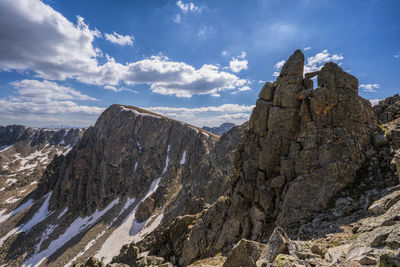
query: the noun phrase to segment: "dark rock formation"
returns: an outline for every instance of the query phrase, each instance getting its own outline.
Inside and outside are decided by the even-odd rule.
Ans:
[[[217,127],[210,127],[204,126],[201,128],[209,132],[219,135],[221,135],[228,131],[236,125],[233,123],[224,123]]]
[[[375,105],[373,109],[377,117],[381,123],[387,123],[396,119],[400,117],[400,98],[399,94],[397,94],[393,96],[380,101],[379,104]]]
[[[13,145],[19,142],[28,144],[34,146],[40,144],[47,144],[52,146],[56,145],[65,146],[72,146],[76,144],[81,138],[85,129],[67,129],[55,130],[43,128],[36,128],[28,127],[20,125],[11,125],[9,126],[0,126],[0,148],[3,147]]]
[[[180,264],[185,265],[197,258],[211,255],[227,248],[241,238],[249,238],[253,240],[262,240],[269,237],[275,225],[280,225],[287,229],[294,229],[320,212],[330,207],[340,191],[356,182],[359,178],[359,171],[366,162],[366,152],[372,147],[371,136],[376,127],[376,120],[368,101],[358,96],[358,82],[356,78],[346,73],[334,63],[327,63],[318,74],[318,88],[312,89],[303,86],[303,77],[304,55],[298,49],[285,64],[277,80],[264,86],[251,116],[248,129],[245,133],[243,143],[239,146],[234,163],[235,168],[229,197],[220,199],[197,220],[183,246]],[[218,220],[214,215],[219,213]]]
[[[95,125],[87,129],[80,143],[66,156],[57,157],[48,167],[38,187],[38,194],[43,195],[52,190],[51,209],[62,208],[66,206],[82,214],[91,214],[97,209],[102,209],[114,199],[128,195],[139,199],[143,197],[152,182],[163,175],[165,176],[161,183],[161,187],[165,189],[160,191],[155,202],[150,206],[161,206],[171,194],[175,194],[176,189],[170,189],[174,186],[179,187],[181,178],[191,176],[195,167],[214,144],[218,138],[207,132],[144,110],[128,106],[111,105],[99,118]],[[140,212],[142,220],[150,215],[149,209],[144,213]]]

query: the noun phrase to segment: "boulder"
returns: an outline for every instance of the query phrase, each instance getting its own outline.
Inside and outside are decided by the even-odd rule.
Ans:
[[[289,244],[291,241],[285,232],[281,227],[276,227],[273,232],[266,246],[263,250],[259,260],[257,261],[257,265],[260,266],[264,264],[270,263],[274,262],[275,258],[280,254],[289,254]]]
[[[248,240],[241,239],[238,244],[233,247],[231,251],[227,254],[227,258],[223,266],[224,267],[239,267],[243,266],[254,267],[258,266],[256,264],[262,253],[262,251],[266,249],[266,245],[256,242]]]
[[[305,79],[310,79],[318,75],[319,73],[319,71],[315,71],[313,72],[305,73]]]

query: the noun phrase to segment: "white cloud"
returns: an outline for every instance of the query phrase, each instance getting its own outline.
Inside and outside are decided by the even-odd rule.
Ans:
[[[76,25],[67,20],[64,16],[39,0],[5,0],[0,2],[0,37],[0,66],[1,70],[33,70],[38,77],[48,80],[56,80],[75,79],[83,83],[97,85],[110,88],[120,88],[124,84],[148,84],[151,90],[156,93],[174,95],[181,97],[189,97],[195,94],[214,94],[223,90],[232,90],[243,87],[249,82],[231,73],[221,70],[219,66],[205,64],[198,69],[183,62],[175,62],[161,56],[155,56],[135,62],[129,62],[125,64],[118,63],[114,59],[105,53],[105,63],[100,65],[97,58],[103,55],[102,51],[93,45],[94,38],[102,36],[98,30],[91,30],[81,17],[78,17]],[[247,60],[238,61],[233,63],[233,68],[237,71],[247,68]],[[190,11],[197,11],[196,6],[182,3]],[[112,35],[117,39],[118,34]]]
[[[362,84],[358,87],[361,89],[365,92],[374,93],[376,93],[377,91],[375,90],[380,88],[380,85],[378,84]]]
[[[302,50],[306,51],[312,49],[312,47],[307,47]]]
[[[230,53],[226,50],[225,50],[221,52],[221,53],[222,56],[226,56]]]
[[[237,58],[241,59],[245,59],[247,54],[245,53],[247,52],[243,51],[241,53]]]
[[[198,32],[198,36],[201,36],[199,37],[203,36],[208,33],[213,31],[213,27],[211,26],[204,26],[200,28]]]
[[[115,92],[128,91],[135,94],[139,94],[139,92],[135,90],[125,87],[118,87],[120,88],[113,86],[108,85],[104,86],[105,89],[110,90]]]
[[[211,106],[195,108],[186,108],[164,107],[144,107],[144,109],[159,113],[171,118],[186,122],[200,127],[205,126],[218,126],[225,122],[232,122],[236,124],[240,124],[248,120],[254,107],[254,105],[225,104],[220,106]]]
[[[263,84],[267,83],[266,82],[265,80],[259,80],[258,83]]]
[[[332,61],[338,63],[340,66],[342,60],[345,58],[341,55],[335,54],[330,54],[327,49],[326,49],[321,52],[307,58],[307,61],[304,67],[304,73],[306,73],[320,70],[323,66],[326,63]],[[274,67],[276,71],[273,72],[272,76],[276,77],[279,76],[280,69],[282,68],[285,62],[285,60],[281,60],[274,65]]]
[[[246,85],[250,81],[241,79],[235,75],[221,70],[219,66],[205,64],[201,68],[196,69],[192,66],[182,62],[174,62],[165,57],[153,56],[151,58],[128,64],[124,81],[128,84],[132,84],[143,83],[150,84],[150,88],[153,92],[165,95],[175,95],[179,97],[190,97],[194,94],[213,94],[225,90],[232,90]]]
[[[240,88],[239,87],[238,91],[248,91],[252,89],[248,86],[244,86]]]
[[[176,15],[173,20],[175,23],[181,23],[182,19],[181,15],[180,14],[176,14]]]
[[[280,70],[283,66],[286,61],[284,60],[280,60],[282,61],[277,62],[274,67],[275,69]]]
[[[371,99],[368,101],[370,101],[372,106],[379,104],[380,101],[384,99]]]
[[[321,52],[313,56],[307,58],[307,62],[305,66],[304,67],[304,73],[306,73],[316,71],[321,69],[325,63],[332,61],[338,62],[343,60],[345,58],[341,55],[335,54],[330,54],[327,49],[326,49]]]
[[[67,124],[75,126],[87,126],[95,121],[96,117],[105,109],[100,107],[83,105],[77,103],[76,101],[89,100],[97,100],[81,93],[69,87],[61,86],[54,82],[33,80],[23,80],[10,83],[13,85],[15,94],[6,98],[0,98],[0,121],[6,123],[18,121],[20,123],[30,124],[35,123],[40,126],[47,125],[50,123],[63,124]]]
[[[97,62],[96,58],[99,52],[92,43],[95,38],[100,36],[100,32],[96,30],[90,30],[83,18],[78,16],[76,25],[72,23],[59,13],[54,10],[49,6],[38,0],[4,0],[0,2],[0,37],[0,69],[5,70],[18,70],[33,69],[39,77],[46,79],[61,80],[71,77],[78,76],[97,67]]]
[[[233,57],[229,64],[231,71],[237,73],[243,70],[247,70],[248,68],[248,62],[245,58],[246,56],[246,52],[243,51],[238,57]]]
[[[394,57],[395,58],[400,58],[400,52],[399,52],[395,54]]]
[[[48,81],[29,80],[25,79],[26,80],[16,81],[11,83],[19,94],[20,98],[37,102],[41,102],[49,100],[97,100],[89,96],[83,94],[69,87],[61,86],[54,82]]]
[[[121,46],[127,46],[125,45],[132,46],[133,46],[133,41],[134,37],[129,35],[125,35],[125,36],[119,34],[115,32],[114,32],[111,34],[105,33],[104,35],[107,40],[115,44],[117,44]]]
[[[193,12],[198,11],[200,11],[199,7],[195,5],[195,4],[191,2],[192,3],[186,3],[186,4],[179,0],[179,1],[176,2],[176,4],[180,9],[183,13]]]

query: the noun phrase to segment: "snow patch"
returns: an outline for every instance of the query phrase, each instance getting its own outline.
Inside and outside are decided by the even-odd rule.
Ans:
[[[106,208],[100,211],[96,210],[96,212],[91,215],[84,218],[79,217],[74,221],[71,224],[62,235],[61,235],[56,239],[51,242],[48,247],[39,253],[35,254],[30,258],[25,260],[22,266],[38,266],[59,249],[68,242],[74,237],[83,231],[87,229],[93,225],[107,212],[119,202],[119,199],[116,199],[110,203]]]
[[[170,145],[168,145],[167,152],[166,161],[165,166],[162,173],[163,174],[167,171],[168,167],[169,159]]]
[[[47,240],[48,237],[53,231],[57,226],[58,225],[53,225],[51,224],[47,226],[45,232],[44,232],[40,241],[35,247],[35,253],[39,252],[41,246],[43,242],[43,241]]]
[[[138,140],[136,140],[136,143],[139,155],[143,154],[142,153],[142,149],[140,143],[139,144]]]
[[[0,152],[3,152],[11,148],[13,146],[11,145],[2,145],[4,146],[0,146]]]
[[[149,117],[153,117],[159,119],[162,117],[154,115],[153,114],[145,113],[138,112],[137,110],[132,109],[121,106],[120,106],[123,112],[124,111],[129,111],[134,113],[138,116]]]
[[[58,216],[57,219],[60,219],[68,210],[67,206]]]
[[[80,257],[95,244],[98,239],[105,234],[105,231],[103,231],[87,244],[86,245],[84,249],[80,252],[63,267],[68,267],[70,266]]]
[[[38,183],[38,181],[34,181],[30,183],[30,185],[34,185]]]
[[[185,164],[186,160],[186,149],[183,153],[180,163],[180,165],[181,165]]]
[[[197,133],[200,131],[196,128],[191,126],[190,126],[189,127]]]
[[[11,197],[9,198],[5,201],[7,204],[11,204],[16,202],[20,200],[20,198],[15,197]]]
[[[41,222],[45,219],[51,214],[54,212],[48,212],[49,203],[52,193],[53,192],[51,192],[46,195],[46,199],[45,200],[40,208],[29,221],[25,224],[20,226],[21,230],[24,232],[28,232],[36,225]]]
[[[6,183],[9,187],[10,186],[18,181],[17,180],[17,179],[12,178],[8,178],[6,181]]]
[[[161,177],[157,178],[159,179],[154,180],[150,186],[148,191],[146,194],[125,219],[121,225],[116,229],[112,233],[103,244],[99,252],[94,256],[99,259],[100,259],[107,264],[112,260],[112,257],[118,254],[123,245],[133,242],[137,242],[142,239],[145,235],[149,233],[146,229],[146,224],[148,220],[141,223],[138,223],[135,218],[135,214],[138,207],[142,202],[152,194],[153,194],[158,187]],[[156,226],[154,226],[151,231],[155,229]]]
[[[136,162],[134,168],[134,173],[136,171],[138,164],[138,162]]]
[[[33,202],[33,201],[34,200],[30,199],[24,203],[20,205],[14,210],[10,213],[3,215],[5,213],[6,209],[0,211],[0,223],[1,223],[7,220],[15,215],[26,208],[30,206]]]

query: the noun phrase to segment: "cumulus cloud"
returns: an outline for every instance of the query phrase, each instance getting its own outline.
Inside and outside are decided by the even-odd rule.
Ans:
[[[5,70],[9,70],[13,69],[17,70],[34,69],[38,76],[46,79],[59,80],[80,75],[82,70],[93,70],[97,65],[98,50],[91,44],[95,38],[100,36],[100,32],[96,30],[90,30],[82,17],[77,16],[77,23],[73,24],[58,12],[54,10],[49,6],[38,0],[5,0],[0,2],[0,39],[0,69]]]
[[[134,37],[129,35],[125,35],[125,36],[119,34],[115,32],[114,32],[111,34],[105,33],[104,35],[107,40],[115,44],[122,46],[127,46],[125,45],[132,46],[133,46],[133,41]]]
[[[306,63],[304,67],[304,73],[306,73],[320,70],[323,66],[326,63],[331,61],[334,62],[338,63],[340,65],[342,60],[345,58],[341,55],[335,54],[330,54],[327,49],[326,49],[321,52],[316,54],[313,56],[308,57]],[[274,67],[276,71],[273,72],[273,76],[277,77],[279,74],[280,70],[283,66],[285,62],[285,60],[284,60],[277,62]]]
[[[33,70],[38,77],[48,80],[64,80],[68,78],[75,79],[83,83],[97,85],[110,88],[120,88],[124,84],[148,84],[151,90],[156,93],[174,95],[181,97],[189,97],[195,94],[214,94],[223,90],[233,90],[244,86],[249,82],[231,73],[221,70],[219,66],[205,64],[198,69],[185,63],[172,61],[165,57],[155,56],[135,62],[129,62],[125,64],[117,63],[115,59],[106,54],[104,64],[100,65],[98,59],[104,53],[93,45],[94,39],[102,35],[98,30],[91,30],[80,16],[75,24],[69,21],[61,14],[39,0],[5,0],[0,2],[0,40],[0,70]],[[238,63],[234,62],[232,67],[237,71],[247,68],[247,60],[238,60]],[[130,43],[115,32],[111,37],[120,42]],[[188,12],[197,10],[195,6],[181,3]]]
[[[233,74],[221,70],[218,66],[206,64],[197,70],[192,66],[182,62],[174,62],[165,57],[153,56],[151,58],[128,64],[126,74],[124,81],[128,84],[132,84],[143,83],[150,84],[150,88],[153,92],[165,95],[175,95],[179,97],[190,97],[195,94],[214,94],[220,91],[227,90],[232,90],[246,85],[249,81],[240,78]]]
[[[306,51],[312,49],[312,47],[307,47],[302,50]]]
[[[371,99],[368,101],[370,101],[372,106],[379,104],[380,101],[384,99]]]
[[[284,60],[280,60],[282,61],[277,62],[274,67],[275,69],[280,70],[283,66],[286,61]]]
[[[244,58],[246,58],[246,52],[243,51],[240,56],[234,57],[233,57],[229,64],[231,71],[237,73],[243,70],[247,70],[248,68],[248,61]]]
[[[376,93],[377,91],[375,90],[380,88],[380,85],[378,84],[362,84],[358,87],[361,89],[365,92],[372,93]]]
[[[180,9],[183,13],[193,12],[198,11],[200,11],[199,7],[195,5],[195,4],[191,2],[186,4],[179,0],[179,1],[176,2],[176,4]]]
[[[255,105],[253,105],[224,104],[219,106],[212,106],[193,108],[162,107],[144,107],[144,109],[152,111],[166,116],[175,119],[189,123],[199,127],[206,126],[218,126],[225,122],[232,122],[236,124],[241,124],[248,120]]]
[[[330,54],[327,49],[326,49],[321,52],[313,56],[307,58],[307,62],[304,67],[304,73],[316,71],[321,69],[325,63],[332,61],[340,64],[339,62],[343,60],[345,58],[341,55],[335,54]]]
[[[222,56],[226,56],[230,53],[226,50],[223,50],[221,53]]]
[[[31,80],[25,79],[25,80],[10,82],[14,87],[18,93],[21,99],[29,100],[37,102],[41,102],[49,100],[96,100],[95,98],[85,95],[69,87],[61,86],[54,82],[48,81]]]
[[[16,120],[20,123],[26,122],[30,124],[35,123],[40,126],[47,125],[50,123],[64,124],[68,124],[76,126],[87,126],[95,121],[96,117],[105,109],[101,107],[82,105],[76,101],[92,101],[96,99],[81,93],[69,87],[63,86],[51,81],[28,80],[14,81],[10,84],[14,87],[14,94],[6,98],[0,98],[0,120],[5,123]],[[61,119],[59,115],[63,115]]]

